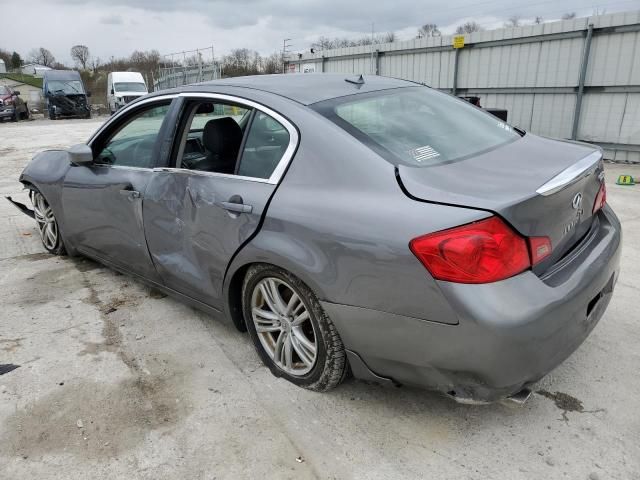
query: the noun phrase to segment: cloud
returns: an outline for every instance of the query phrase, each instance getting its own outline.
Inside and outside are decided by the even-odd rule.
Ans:
[[[267,55],[281,49],[284,38],[290,38],[293,52],[304,51],[320,36],[353,38],[371,34],[372,22],[376,33],[395,31],[399,39],[413,38],[419,25],[436,22],[443,33],[450,33],[468,17],[480,22],[488,29],[502,26],[508,17],[516,14],[525,19],[539,15],[546,19],[557,18],[569,11],[588,16],[593,10],[582,0],[532,2],[528,0],[484,0],[474,3],[469,0],[396,0],[389,2],[366,0],[180,0],[111,0],[107,3],[102,0],[31,0],[21,5],[21,16],[2,26],[3,37],[8,40],[3,47],[24,54],[34,47],[44,46],[52,51],[58,60],[73,64],[68,54],[70,46],[81,43],[89,46],[92,55],[103,58],[128,56],[132,51],[155,49],[162,53],[179,52],[213,45],[217,58],[235,48],[250,48]],[[617,0],[599,0],[620,4],[618,10],[629,9],[629,1],[623,4]],[[71,20],[74,28],[60,29],[58,25],[68,25]],[[33,24],[40,25],[36,30],[28,27]],[[616,10],[607,5],[609,13]]]
[[[427,23],[450,24],[463,17],[482,17],[498,16],[506,18],[512,15],[524,17],[545,16],[548,12],[562,9],[554,14],[558,18],[563,12],[592,10],[584,0],[564,0],[562,7],[552,2],[531,2],[527,0],[492,0],[473,3],[468,0],[449,0],[445,2],[438,0],[395,0],[391,2],[364,0],[183,0],[179,2],[172,0],[110,0],[109,6],[132,8],[151,13],[169,13],[177,12],[195,14],[205,17],[212,25],[222,28],[236,28],[256,25],[261,18],[272,17],[272,27],[283,29],[283,36],[287,36],[287,31],[306,29],[331,28],[348,31],[368,31],[372,23],[376,24],[378,32],[401,29],[413,23],[423,24]],[[104,5],[103,0],[52,0],[59,4],[89,4],[97,8]]]
[[[122,16],[118,14],[110,14],[112,15],[107,15],[100,17],[100,23],[107,25],[121,25],[125,22],[124,21]]]

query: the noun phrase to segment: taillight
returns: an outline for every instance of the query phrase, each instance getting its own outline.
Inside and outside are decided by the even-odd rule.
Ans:
[[[529,237],[528,240],[530,249],[531,261],[532,266],[535,266],[551,254],[552,250],[551,242],[548,237]]]
[[[525,239],[514,231],[499,218],[494,216],[484,220],[415,238],[409,244],[410,249],[436,279],[460,283],[489,283],[508,278],[520,273],[531,267],[529,248]]]
[[[602,182],[594,203],[592,213],[594,214],[601,209],[605,205],[606,201],[606,187],[604,182]]]

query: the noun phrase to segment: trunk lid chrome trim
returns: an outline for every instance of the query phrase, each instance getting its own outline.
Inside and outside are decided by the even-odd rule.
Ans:
[[[590,154],[564,170],[538,188],[536,191],[539,195],[548,196],[554,194],[580,179],[591,175],[597,168],[599,163],[602,159],[602,152],[598,150]]]

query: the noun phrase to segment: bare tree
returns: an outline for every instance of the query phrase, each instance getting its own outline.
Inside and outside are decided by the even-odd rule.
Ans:
[[[311,49],[316,50],[327,50],[333,48],[333,43],[331,39],[327,37],[323,36],[320,36],[317,41],[313,42],[311,45]]]
[[[43,47],[39,47],[38,49],[34,49],[30,51],[29,56],[30,61],[44,66],[52,66],[55,62],[55,58],[53,54],[47,49]]]
[[[7,67],[11,65],[11,60],[12,56],[11,52],[8,51],[3,49],[0,49],[0,59],[4,61],[4,62]]]
[[[543,17],[539,16],[536,16],[533,22],[535,24],[542,24],[543,22]]]
[[[370,35],[364,35],[357,38],[351,39],[344,37],[336,37],[332,39],[324,36],[319,37],[317,41],[312,43],[310,47],[313,52],[317,51],[357,46],[364,46],[383,43],[391,43],[396,40],[396,36],[394,32],[389,32],[372,36]]]
[[[574,12],[570,12],[562,15],[561,19],[564,20],[570,20],[576,18],[576,13]]]
[[[375,43],[391,43],[396,41],[396,34],[393,32],[388,32],[380,35],[378,38],[379,41]]]
[[[76,45],[71,47],[70,54],[72,59],[78,63],[82,68],[84,70],[86,70],[87,65],[89,61],[90,55],[88,46],[83,45]]]
[[[94,73],[96,73],[100,67],[101,65],[101,61],[100,57],[93,57],[91,61],[91,68]]]
[[[482,31],[485,30],[477,22],[473,21],[469,21],[457,27],[456,32],[456,34],[464,34]]]
[[[421,26],[418,30],[418,38],[428,37],[432,37],[441,36],[441,32],[440,31],[435,23],[428,23]]]
[[[267,74],[273,74],[281,72],[281,67],[283,63],[282,54],[281,52],[275,52],[269,56],[262,59],[262,73]]]
[[[512,16],[508,18],[507,22],[503,25],[507,28],[514,28],[520,26],[521,18],[519,15],[512,15]]]

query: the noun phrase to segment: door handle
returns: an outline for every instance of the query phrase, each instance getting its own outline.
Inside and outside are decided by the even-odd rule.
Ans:
[[[240,213],[252,213],[252,206],[240,203],[232,202],[220,202],[220,206],[224,209],[231,212]]]

